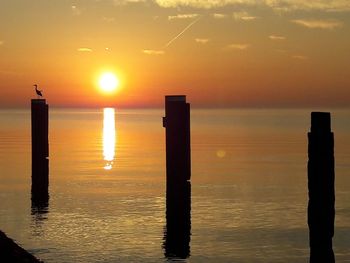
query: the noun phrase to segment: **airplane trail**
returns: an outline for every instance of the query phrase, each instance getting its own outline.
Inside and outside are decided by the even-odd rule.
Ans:
[[[192,22],[184,29],[177,35],[168,42],[164,47],[164,48],[168,47],[177,39],[183,34],[191,27],[196,23],[198,22],[198,21],[201,17],[200,15],[197,19]]]

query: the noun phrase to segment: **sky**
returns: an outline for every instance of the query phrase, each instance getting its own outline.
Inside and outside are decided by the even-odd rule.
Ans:
[[[113,106],[122,108],[133,107],[162,107],[165,94],[185,94],[194,107],[256,107],[261,108],[288,107],[350,107],[350,0],[316,0],[312,1],[294,0],[83,0],[0,0],[0,107],[27,107],[35,96],[33,84],[38,84],[49,104],[58,107],[96,107]],[[107,70],[117,74],[121,83],[120,89],[115,94],[105,94],[100,91],[97,84],[98,77]]]

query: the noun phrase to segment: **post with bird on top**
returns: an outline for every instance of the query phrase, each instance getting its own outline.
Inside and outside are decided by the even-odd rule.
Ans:
[[[191,160],[190,137],[190,104],[186,102],[186,96],[183,95],[165,96],[165,116],[163,119],[163,126],[166,130],[166,224],[164,236],[164,243],[163,245],[165,257],[170,258],[184,259],[190,256],[191,215],[191,185],[190,181],[191,175]]]
[[[317,263],[321,262],[334,263],[335,261],[332,245],[332,240],[334,233],[335,207],[335,194],[334,183],[335,179],[334,162],[334,136],[331,130],[331,117],[329,112],[311,112],[311,130],[308,134],[308,188],[309,192],[308,213],[309,238],[310,252],[310,263]]]
[[[43,97],[42,90],[39,90],[37,85],[34,85],[37,98],[31,100],[31,126],[32,148],[32,185],[31,189],[32,195],[32,206],[47,206],[49,195],[48,189],[49,183],[49,145],[48,134],[49,118],[48,111],[49,107],[45,99],[41,98]]]

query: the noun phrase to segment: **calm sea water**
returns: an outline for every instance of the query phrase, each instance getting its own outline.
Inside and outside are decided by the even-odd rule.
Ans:
[[[165,135],[161,120],[163,110],[129,110],[107,109],[94,110],[50,109],[50,198],[48,207],[39,212],[31,209],[30,185],[31,181],[30,112],[23,110],[0,110],[0,228],[25,248],[46,262],[162,262],[175,260],[165,256],[164,243],[166,239],[165,194]],[[306,164],[307,160],[307,136],[311,113],[307,110],[192,110],[192,155],[190,251],[186,262],[308,262],[308,231],[306,222],[307,194]],[[337,262],[350,262],[350,111],[337,110],[332,113],[332,128],[335,134],[336,178],[336,223],[334,246]]]

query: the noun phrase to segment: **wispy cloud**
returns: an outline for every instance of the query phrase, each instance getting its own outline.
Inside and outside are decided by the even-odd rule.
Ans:
[[[346,12],[350,11],[350,1],[346,0],[312,0],[308,1],[300,0],[264,0],[265,4],[270,7],[276,11],[289,12],[300,10],[311,11],[316,10],[314,11],[335,12]]]
[[[249,48],[250,46],[250,44],[231,44],[229,45],[225,48],[232,50],[232,49],[239,50],[245,50]]]
[[[80,14],[81,16],[81,11],[77,6],[73,5],[72,4],[71,8],[73,15],[79,16]]]
[[[203,1],[195,0],[154,0],[159,6],[168,8],[171,7],[179,7],[184,6],[198,8],[210,9],[211,8],[218,7],[226,5],[226,0],[216,1],[207,0]]]
[[[274,51],[281,53],[287,53],[287,50],[281,49],[277,49]]]
[[[89,48],[83,47],[82,48],[78,48],[77,51],[80,52],[92,52],[93,50]]]
[[[125,5],[131,3],[143,3],[147,1],[145,0],[115,0],[113,1],[116,6],[120,6]],[[95,0],[98,1],[100,0]]]
[[[199,14],[194,14],[194,13],[192,14],[180,14],[169,16],[168,15],[168,20],[181,19],[188,19],[195,18],[199,16]]]
[[[326,29],[330,30],[338,28],[343,26],[343,24],[341,21],[335,20],[322,20],[304,19],[300,19],[296,20],[292,20],[290,21],[298,25],[313,29]]]
[[[144,52],[142,53],[149,55],[164,55],[165,53],[165,51],[161,50],[155,50],[145,49],[141,51]]]
[[[4,44],[4,41],[0,40],[0,46]]]
[[[0,70],[0,75],[5,75],[18,76],[22,75],[22,73],[14,72],[16,71],[4,70]]]
[[[205,38],[196,38],[195,40],[196,42],[201,44],[205,44],[209,42],[209,39]]]
[[[292,55],[293,60],[294,59],[301,60],[306,60],[309,58],[307,56],[301,55]]]
[[[178,7],[189,7],[194,8],[209,9],[222,7],[227,6],[234,6],[234,5],[242,7],[257,6],[267,7],[279,12],[289,12],[299,10],[303,10],[310,11],[315,10],[327,12],[346,12],[350,11],[350,1],[346,0],[312,0],[308,1],[300,0],[202,0],[204,1],[196,0],[151,0],[160,6],[168,8],[171,7],[175,8]],[[126,2],[126,0],[117,0],[119,1]]]
[[[213,18],[218,19],[223,19],[228,17],[228,15],[220,13],[216,13],[212,14]]]
[[[115,20],[115,18],[113,17],[102,17],[102,20],[108,22],[114,22]]]
[[[238,21],[240,20],[247,21],[252,21],[257,19],[258,17],[250,15],[249,13],[245,11],[240,11],[242,12],[234,12],[233,14],[233,18]]]
[[[282,36],[275,35],[271,35],[270,34],[269,39],[274,40],[286,40],[286,37]]]

